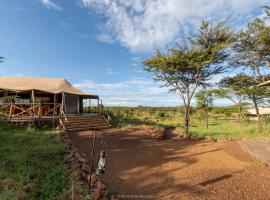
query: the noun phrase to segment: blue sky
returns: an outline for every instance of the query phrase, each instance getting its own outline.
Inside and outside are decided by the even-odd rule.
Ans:
[[[270,4],[270,0],[156,0],[29,0],[0,0],[0,55],[6,58],[5,62],[0,64],[1,75],[18,76],[62,77],[84,90],[101,95],[106,105],[169,105],[173,106],[181,104],[181,100],[178,96],[168,93],[166,88],[160,88],[158,83],[152,82],[152,75],[143,71],[142,60],[150,56],[154,48],[159,48],[163,49],[181,40],[184,36],[195,34],[201,20],[224,21],[229,25],[237,29],[241,28],[246,21],[262,14],[260,6]],[[225,104],[227,101],[220,100],[217,104]]]

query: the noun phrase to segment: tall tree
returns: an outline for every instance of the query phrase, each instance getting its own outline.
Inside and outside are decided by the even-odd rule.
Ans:
[[[255,77],[258,82],[264,81],[265,75],[270,73],[270,27],[262,19],[256,19],[248,23],[246,27],[237,34],[237,38],[233,44],[232,49],[234,52],[231,64],[243,68],[247,70],[245,72]]]
[[[237,85],[232,84],[232,78],[228,77],[224,77],[226,78],[221,79],[219,83],[218,82],[219,88],[217,89],[212,90],[212,93],[217,96],[219,97],[228,99],[234,103],[238,108],[238,121],[240,121],[242,112],[242,109],[245,102],[248,98],[248,95],[242,91],[242,87],[240,85],[236,84]]]
[[[203,110],[205,114],[205,118],[207,129],[208,127],[208,112],[209,108],[213,105],[213,97],[212,92],[207,89],[207,87],[205,87],[199,91],[198,92],[195,96],[196,100],[196,107]]]
[[[240,73],[240,74],[224,79],[225,84],[232,87],[231,88],[238,94],[236,95],[242,95],[247,96],[244,98],[246,98],[252,102],[256,111],[257,118],[260,119],[259,106],[259,104],[263,102],[263,100],[268,99],[270,94],[269,90],[266,89],[268,88],[262,87],[257,87],[257,83],[258,81],[252,76],[247,75],[243,73]],[[268,80],[269,76],[265,78]]]
[[[198,87],[211,79],[213,76],[225,72],[225,67],[224,62],[228,56],[227,48],[233,39],[232,34],[227,27],[220,23],[215,26],[212,25],[208,22],[203,22],[198,32],[198,35],[194,38],[189,40],[189,43],[185,44],[178,44],[176,48],[169,49],[166,53],[161,53],[158,49],[156,52],[151,58],[145,60],[144,63],[146,71],[151,72],[155,74],[155,80],[163,82],[165,87],[169,87],[171,92],[179,94],[183,101],[185,110],[184,113],[184,137],[189,137],[190,111],[190,104],[195,92]]]

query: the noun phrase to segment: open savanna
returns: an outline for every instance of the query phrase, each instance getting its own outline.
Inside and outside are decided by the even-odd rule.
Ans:
[[[245,138],[266,137],[270,136],[270,121],[267,119],[262,119],[260,122],[256,121],[251,121],[244,111],[243,116],[240,121],[237,120],[234,113],[238,112],[236,107],[230,106],[225,107],[215,107],[210,110],[209,115],[209,120],[208,129],[205,120],[205,115],[203,111],[195,109],[191,110],[190,127],[190,132],[191,136],[218,138],[236,138],[234,139]],[[183,114],[183,107],[142,107],[111,107],[106,110],[112,116],[114,124],[121,127],[138,125],[139,124],[148,124],[165,128],[174,127],[178,128],[179,134],[182,134],[184,125]]]

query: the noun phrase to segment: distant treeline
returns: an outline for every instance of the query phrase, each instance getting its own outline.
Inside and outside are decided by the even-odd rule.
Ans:
[[[106,111],[112,112],[117,115],[118,114],[122,115],[126,114],[139,113],[144,114],[142,113],[156,114],[160,113],[161,116],[163,112],[165,116],[169,111],[169,113],[173,112],[181,114],[184,113],[184,106],[164,107],[142,106],[132,107],[112,106],[108,106],[107,108],[106,106]],[[215,114],[221,114],[226,116],[230,116],[233,114],[238,112],[238,110],[237,106],[214,106],[210,108],[209,107],[209,112],[214,115]],[[191,114],[193,114],[199,111],[201,110],[195,107],[191,107]],[[246,110],[245,108],[244,111]]]

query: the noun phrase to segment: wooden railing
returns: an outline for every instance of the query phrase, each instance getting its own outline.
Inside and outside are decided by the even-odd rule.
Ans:
[[[15,103],[7,103],[9,104],[4,104],[1,110],[4,115],[9,118],[24,117],[34,117],[38,118],[48,116],[60,116],[60,114],[61,104],[57,103],[58,104],[48,103],[31,103],[27,104]]]
[[[111,120],[112,120],[109,114],[108,113],[103,111],[103,113],[102,113],[104,118],[109,125],[111,125]]]

